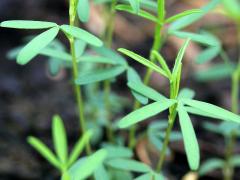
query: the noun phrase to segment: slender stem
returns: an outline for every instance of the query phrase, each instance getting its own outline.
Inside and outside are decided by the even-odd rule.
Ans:
[[[109,100],[111,89],[111,84],[110,80],[105,80],[104,83],[104,96],[105,106],[105,110],[108,114],[108,119],[107,132],[107,136],[110,142],[114,143],[114,134],[111,125],[111,123],[110,118],[111,120],[110,111],[110,98]],[[116,12],[115,9],[115,7],[117,2],[116,0],[112,0],[110,9],[110,13],[108,19],[107,25],[105,33],[105,43],[107,47],[111,48],[112,44],[114,28],[115,22],[114,24]]]
[[[152,46],[149,59],[151,60],[149,61],[155,62],[155,56],[152,55],[152,51],[154,50],[159,51],[162,43],[162,32],[163,24],[165,17],[165,0],[158,0],[158,19],[160,23],[156,24],[155,29],[153,46]],[[135,136],[137,128],[137,125],[134,125],[130,127],[129,136],[129,142],[128,146],[131,148],[133,148],[135,146],[136,140]],[[145,74],[144,79],[144,84],[147,85],[149,84],[150,78],[152,74],[152,70],[149,68],[148,68]],[[133,109],[135,110],[141,107],[141,104],[136,100],[135,100]]]
[[[162,169],[163,165],[166,155],[168,144],[169,144],[170,136],[173,126],[174,126],[175,118],[174,116],[175,112],[173,112],[169,115],[168,128],[167,126],[166,134],[164,140],[163,147],[160,153],[160,157],[156,168],[156,171],[160,173]]]
[[[76,100],[78,108],[79,117],[81,133],[84,134],[86,131],[86,126],[84,114],[84,104],[82,96],[81,87],[82,86],[76,85],[74,82],[74,87]],[[72,37],[68,37],[70,45],[70,49],[72,58],[72,68],[73,80],[77,79],[78,75],[78,67],[76,55],[75,48],[75,39]],[[73,27],[75,23],[75,19],[76,15],[74,11],[77,1],[70,0],[70,9],[69,24]],[[91,148],[90,143],[87,143],[86,150],[87,154],[90,155],[91,153]]]
[[[231,79],[231,100],[232,112],[238,114],[239,104],[238,105],[239,97],[239,90],[240,72],[240,23],[237,23],[238,40],[239,54],[238,64],[236,69],[235,70],[232,74]],[[225,152],[225,157],[226,161],[224,171],[223,169],[224,180],[232,180],[234,175],[234,168],[231,164],[230,162],[232,155],[233,155],[236,141],[236,136],[235,131],[232,131],[229,137],[228,136],[226,140],[227,146]]]

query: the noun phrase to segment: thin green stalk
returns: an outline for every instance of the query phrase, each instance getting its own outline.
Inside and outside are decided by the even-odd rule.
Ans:
[[[79,117],[81,133],[84,134],[86,131],[86,123],[84,115],[84,104],[82,96],[81,87],[82,86],[76,85],[74,82],[74,87],[76,100],[78,108]],[[72,68],[73,80],[77,79],[78,75],[78,67],[76,55],[75,48],[75,40],[73,37],[69,37],[70,48],[72,59]],[[77,1],[71,0],[70,0],[70,4],[69,19],[69,23],[72,27],[73,26],[75,25],[75,21],[76,15],[75,8],[77,4]],[[89,156],[91,153],[91,147],[89,142],[86,147],[86,151]]]
[[[225,153],[225,157],[226,161],[224,171],[223,169],[224,180],[232,180],[234,175],[234,167],[231,166],[230,160],[234,152],[235,145],[236,141],[236,136],[234,130],[229,137],[228,136],[226,141],[227,145]],[[239,104],[238,105],[239,97],[239,90],[240,72],[240,53],[239,51],[239,56],[237,68],[235,70],[232,74],[231,79],[231,102],[232,112],[238,114]],[[239,50],[240,52],[240,24],[238,23],[237,22],[238,41]]]
[[[156,171],[160,173],[162,169],[164,161],[165,161],[166,153],[167,149],[170,139],[170,135],[175,122],[177,111],[177,107],[175,104],[174,106],[169,108],[168,126],[166,132],[166,136],[165,134],[164,140],[163,147],[160,153],[160,157],[156,168]],[[181,78],[182,66],[179,70],[178,74],[178,78],[174,80],[169,79],[170,81],[170,99],[176,99],[178,95],[180,84],[180,80]]]
[[[163,147],[160,153],[160,157],[156,168],[156,171],[160,173],[162,169],[164,161],[165,161],[166,153],[168,145],[170,140],[170,136],[172,129],[174,125],[175,119],[176,108],[175,109],[171,114],[170,112],[169,118],[167,130],[166,129],[166,134],[164,140]]]
[[[152,51],[154,50],[159,51],[162,43],[162,32],[163,24],[165,17],[165,0],[158,0],[158,19],[160,23],[156,25],[155,29],[153,46],[152,46],[149,59],[151,60],[149,61],[155,62],[156,60],[155,56],[152,55]],[[135,146],[136,142],[135,136],[137,128],[137,125],[132,125],[134,126],[130,127],[129,136],[129,145],[128,143],[129,148],[133,148]],[[149,84],[150,78],[152,74],[152,70],[149,68],[148,68],[145,74],[144,79],[144,84],[147,85]],[[135,110],[139,108],[140,108],[141,104],[136,100],[135,100],[133,109]]]
[[[107,47],[111,48],[112,44],[114,28],[115,22],[114,24],[116,12],[115,9],[115,7],[117,2],[116,0],[112,0],[110,10],[110,12],[107,24],[108,24],[107,29],[106,27],[105,38],[105,43]],[[108,114],[110,114],[110,98],[109,100],[111,89],[111,84],[110,80],[106,80],[105,82],[104,80],[104,96],[105,106],[105,110]],[[109,115],[108,118],[107,132],[107,136],[110,141],[110,142],[114,143],[114,134],[111,125],[111,120],[110,122],[111,116]]]

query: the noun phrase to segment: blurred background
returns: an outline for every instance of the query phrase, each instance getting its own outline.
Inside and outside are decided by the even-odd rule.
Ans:
[[[75,104],[70,79],[71,73],[66,70],[62,70],[56,77],[51,76],[47,67],[47,62],[45,57],[41,56],[37,57],[26,66],[17,65],[14,60],[8,60],[7,55],[8,51],[20,45],[24,42],[24,37],[37,34],[39,31],[22,31],[11,29],[0,28],[0,128],[0,179],[57,179],[57,172],[26,143],[26,136],[33,135],[39,137],[51,147],[51,117],[55,114],[60,114],[64,120],[68,133],[70,144],[74,142],[78,137],[78,124],[77,117],[74,110]],[[207,69],[214,64],[219,63],[219,56],[212,61],[203,65],[199,65],[194,62],[196,57],[203,48],[195,43],[191,43],[186,54],[183,74],[182,87],[189,87],[195,91],[198,99],[212,103],[227,109],[231,109],[231,82],[229,77],[218,79],[217,75],[212,81],[197,81],[193,73]],[[39,20],[56,22],[60,24],[68,23],[68,0],[0,0],[0,21],[16,19]],[[154,24],[142,19],[126,13],[118,13],[116,17],[113,46],[114,48],[123,47],[134,51],[146,57],[148,56],[152,41],[152,35],[154,31]],[[221,41],[225,50],[233,62],[237,60],[238,55],[237,40],[237,34],[235,26],[233,22],[222,14],[219,10],[215,10],[193,25],[188,29],[195,32],[203,29],[207,29],[216,35]],[[205,119],[201,117],[192,117],[201,148],[201,155],[203,160],[212,157],[224,157],[224,140],[222,136],[204,130],[201,124]],[[171,145],[175,155],[171,166],[169,166],[169,171],[174,174],[173,179],[180,179],[188,170],[187,162],[185,156],[182,141]],[[101,35],[106,25],[104,21],[101,5],[92,5],[91,10],[91,17],[89,23],[80,26],[87,29],[97,35]],[[196,1],[186,0],[167,0],[167,16],[192,8],[200,8],[208,2],[207,0]],[[176,56],[178,50],[182,44],[183,40],[170,36],[161,51],[170,66],[172,65]],[[124,97],[131,103],[132,96],[126,85],[126,78],[123,74],[113,86],[113,89],[120,95]],[[153,73],[151,80],[151,86],[165,94],[168,92],[167,80]],[[215,171],[204,179],[221,179],[221,172]],[[132,65],[143,75],[145,71],[143,67],[133,61],[127,61]],[[240,170],[236,169],[235,179],[240,179]],[[60,34],[59,39],[68,46],[66,41]],[[126,106],[121,114],[128,112],[128,106]],[[236,146],[236,153],[240,153],[240,146]],[[143,148],[143,144],[139,144],[139,149]]]

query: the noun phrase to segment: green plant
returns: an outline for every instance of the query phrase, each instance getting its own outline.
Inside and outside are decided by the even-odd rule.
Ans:
[[[211,35],[215,40],[220,48],[218,48],[219,50],[215,52],[213,57],[211,51],[206,51],[204,56],[202,58],[198,58],[197,61],[199,63],[204,63],[212,60],[214,56],[220,55],[224,63],[222,63],[212,66],[206,70],[197,72],[195,76],[198,81],[204,82],[216,80],[220,80],[224,78],[231,78],[231,111],[238,114],[239,104],[238,106],[239,94],[240,64],[240,57],[237,61],[237,65],[235,62],[232,62],[227,54],[221,46],[221,42],[215,36]],[[221,123],[220,125],[208,124],[205,125],[206,128],[211,131],[223,135],[225,140],[225,155],[224,160],[216,158],[207,160],[208,161],[204,162],[200,170],[199,174],[203,175],[217,168],[222,168],[224,177],[225,180],[233,179],[234,173],[234,167],[238,166],[238,155],[233,155],[234,151],[236,139],[238,135],[237,131],[238,127],[236,124],[226,123]],[[239,23],[240,15],[239,11],[240,9],[240,5],[238,1],[232,0],[228,1],[222,0],[222,3],[226,11],[226,15],[235,22],[238,35],[238,46],[240,42],[240,34]]]
[[[92,131],[87,131],[79,140],[75,145],[70,154],[68,156],[68,146],[65,127],[64,126],[61,117],[55,114],[52,121],[52,137],[55,151],[55,155],[42,141],[37,138],[33,137],[28,137],[28,142],[37,151],[51,164],[57,169],[61,172],[63,180],[72,179],[84,179],[91,175],[98,166],[102,163],[108,153],[104,150],[100,150],[87,158],[83,163],[81,159],[81,165],[77,160],[80,154],[81,154],[88,143],[92,135]]]
[[[200,157],[199,153],[199,149],[196,136],[188,113],[199,115],[203,116],[212,117],[223,120],[236,122],[240,123],[240,117],[233,113],[211,104],[205,102],[194,100],[193,99],[192,93],[185,93],[179,94],[180,83],[181,79],[182,62],[183,56],[189,42],[188,39],[181,48],[175,61],[175,64],[171,72],[168,67],[166,62],[162,56],[156,51],[153,52],[160,64],[160,66],[146,59],[135,53],[125,49],[119,49],[119,51],[135,60],[154,71],[168,79],[170,86],[169,99],[165,97],[149,87],[146,86],[140,82],[127,84],[131,87],[130,88],[139,93],[154,101],[154,102],[141,108],[137,110],[132,112],[119,121],[118,126],[121,128],[125,128],[138,123],[163,111],[169,109],[168,124],[165,136],[158,163],[156,169],[157,172],[162,172],[162,168],[172,129],[174,125],[177,114],[178,114],[186,153],[189,165],[192,170],[197,170],[199,166]]]
[[[89,21],[90,6],[88,0],[69,0],[69,25],[58,25],[52,22],[15,20],[1,22],[0,27],[22,29],[48,29],[35,37],[27,37],[24,41],[24,45],[11,50],[8,54],[9,59],[17,59],[18,64],[25,65],[38,55],[48,56],[48,65],[51,75],[57,75],[61,68],[67,68],[72,71],[73,85],[75,92],[82,137],[76,144],[69,156],[65,129],[60,116],[53,116],[53,142],[56,155],[38,139],[33,137],[28,138],[29,143],[46,159],[61,172],[62,179],[85,179],[91,175],[97,180],[108,179],[164,179],[163,166],[166,154],[170,151],[169,142],[183,140],[189,166],[191,170],[198,170],[200,161],[200,150],[195,132],[189,114],[198,115],[228,121],[228,125],[233,122],[240,123],[240,118],[235,110],[231,112],[211,104],[193,99],[195,94],[192,90],[180,87],[183,65],[183,57],[190,41],[195,41],[208,48],[198,56],[196,62],[201,63],[209,61],[219,54],[226,60],[227,55],[223,50],[220,41],[212,34],[206,31],[196,33],[183,31],[184,28],[200,19],[216,6],[220,1],[214,0],[201,9],[188,10],[167,18],[165,6],[165,0],[157,0],[157,2],[150,0],[95,0],[94,3],[106,3],[107,13],[107,26],[101,40],[88,32],[78,27],[77,15],[81,22]],[[121,47],[118,51],[144,65],[147,69],[143,81],[135,69],[129,66],[124,58],[111,49],[113,37],[114,23],[116,10],[128,12],[151,21],[155,24],[154,38],[148,59]],[[150,143],[161,153],[156,167],[152,167],[134,159],[132,150],[135,146],[138,139],[136,135],[137,125],[144,120],[160,113],[168,109],[168,120],[154,120],[139,137],[147,137]],[[111,123],[113,112],[118,113],[127,104],[125,100],[111,91],[111,82],[115,77],[127,71],[127,84],[135,99],[133,111],[115,124]],[[172,70],[159,52],[168,37],[173,35],[181,38],[187,39],[177,54]],[[167,79],[169,83],[169,97],[165,96],[148,86],[152,72],[156,72]],[[233,65],[228,63],[226,71],[228,75],[233,72],[233,108],[237,109],[236,100],[238,95],[239,65],[236,70]],[[127,128],[130,127],[128,142],[129,148],[124,147],[125,139],[113,133],[119,128]],[[64,44],[57,40],[56,37],[59,31],[63,32],[70,44],[70,53]],[[232,160],[232,155],[228,153],[224,167],[237,166],[240,160]],[[207,165],[200,167],[199,173],[203,174],[220,164],[214,162]],[[181,132],[173,130],[178,115]],[[99,145],[102,149],[92,154],[91,145]],[[101,142],[104,128],[106,129],[107,142]],[[84,148],[89,156],[78,159]],[[239,19],[234,12],[233,20]],[[83,91],[87,92],[85,100],[83,97]],[[103,80],[103,92],[100,84]],[[162,31],[169,26],[168,31]],[[234,124],[235,132],[238,127]],[[223,134],[227,138],[232,136]],[[138,173],[136,178],[133,173]],[[90,52],[85,50],[89,48]]]

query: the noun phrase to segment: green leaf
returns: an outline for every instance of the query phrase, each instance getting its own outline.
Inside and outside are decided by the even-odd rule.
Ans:
[[[165,71],[169,78],[171,78],[171,74],[172,75],[170,70],[165,60],[164,59],[157,51],[153,50],[152,52],[153,54],[156,58],[162,67],[164,71]]]
[[[52,58],[48,60],[48,69],[51,75],[54,76],[55,76],[60,72],[62,65],[61,61],[57,60],[59,59],[54,59]]]
[[[151,168],[145,164],[137,161],[128,159],[119,158],[117,159],[113,159],[106,162],[107,165],[113,168],[120,170],[126,171],[141,172],[150,172],[151,170]]]
[[[133,180],[150,180],[154,178],[152,177],[154,177],[152,173],[147,173],[145,174],[144,174],[140,176],[139,176]]]
[[[134,14],[146,19],[156,23],[159,24],[159,20],[156,18],[158,17],[156,17],[150,13],[143,10],[138,10],[140,11],[136,14],[136,12],[128,5],[117,5],[115,8],[116,10],[123,11],[133,14]]]
[[[72,26],[66,25],[61,25],[60,27],[62,31],[63,31],[69,35],[70,35],[78,39],[85,41],[85,42],[94,46],[98,46],[99,47],[103,45],[103,43],[100,39],[86,31],[80,28]]]
[[[81,139],[80,138],[76,144],[75,144],[71,153],[68,160],[68,166],[72,165],[77,159],[82,152],[86,144],[89,142],[92,135],[92,132],[91,131],[87,131],[83,136]]]
[[[67,162],[68,150],[68,146],[67,142],[66,131],[62,120],[60,116],[56,115],[53,117],[52,132],[53,139],[55,151],[58,157],[63,164],[65,164]]]
[[[212,123],[208,122],[207,122],[203,123],[204,130],[205,129],[212,132],[222,134],[222,133],[219,128],[219,124]]]
[[[137,123],[155,115],[167,109],[173,105],[176,101],[168,99],[165,100],[160,102],[155,102],[151,104],[145,106],[139,109],[132,112],[123,118],[119,121],[118,126],[120,128],[125,128]]]
[[[239,124],[238,124],[234,122],[229,122],[225,121],[221,123],[218,128],[219,128],[220,132],[224,135],[227,136],[231,136],[232,131],[233,132],[235,132],[233,133],[238,132]]]
[[[57,24],[52,22],[38,21],[22,20],[11,20],[9,21],[5,21],[0,24],[1,27],[9,28],[24,29],[45,29],[59,26]]]
[[[106,169],[103,165],[100,165],[94,172],[94,179],[97,180],[110,180],[110,178]]]
[[[224,63],[220,64],[217,64],[213,66],[208,68],[208,69],[197,72],[194,76],[198,81],[203,81],[201,82],[210,81],[218,80],[226,78],[230,78],[235,69],[234,65],[228,65]]]
[[[240,167],[240,155],[235,155],[230,158],[230,162],[233,167]]]
[[[235,20],[239,20],[240,18],[240,4],[238,0],[222,0],[222,2],[225,8],[232,18],[237,19]]]
[[[29,42],[20,52],[17,57],[17,62],[22,65],[28,64],[27,63],[41,52],[57,35],[59,31],[59,27],[54,27],[42,33]]]
[[[169,18],[165,20],[165,23],[171,23],[181,18],[192,14],[201,13],[202,12],[201,9],[191,9],[193,10],[188,10],[180,13]]]
[[[135,82],[141,84],[143,84],[141,79],[137,72],[133,69],[134,68],[129,67],[127,72],[127,76],[128,82]],[[146,104],[148,103],[148,98],[147,98],[144,96],[133,90],[131,91],[133,95],[140,103],[145,105]]]
[[[190,41],[194,41],[205,45],[212,46],[219,46],[219,41],[216,41],[216,38],[211,35],[208,34],[210,33],[201,32],[203,33],[198,34],[189,32],[179,31],[174,31],[169,34],[172,34],[180,38],[184,39],[188,38],[192,40]]]
[[[90,47],[100,55],[108,58],[114,61],[118,64],[125,65],[127,66],[126,60],[123,57],[113,50],[108,48],[104,46],[100,47]]]
[[[189,45],[190,39],[187,39],[179,51],[177,57],[175,61],[174,67],[172,73],[172,79],[173,77],[176,81],[177,76],[182,64],[182,60],[188,45]]]
[[[90,156],[85,159],[84,161],[79,163],[78,160],[69,170],[69,174],[71,178],[71,179],[75,179],[80,180],[85,179],[91,175],[95,170],[101,166],[103,162],[107,155],[107,153],[105,150],[101,149],[102,150],[99,150]],[[82,161],[82,159],[79,160]]]
[[[169,31],[175,31],[181,29],[182,29],[187,26],[192,24],[200,19],[204,16],[210,11],[213,9],[219,4],[220,0],[213,0],[205,6],[201,8],[201,12],[199,13],[191,14],[187,16],[183,17],[180,19],[171,24],[170,29],[169,27]]]
[[[240,116],[224,109],[214,105],[208,103],[195,100],[187,99],[181,99],[182,102],[187,105],[193,107],[202,111],[203,115],[207,114],[213,115],[217,118],[219,118],[223,120],[226,120],[235,122],[240,123]]]
[[[198,64],[202,64],[214,59],[220,52],[221,50],[222,49],[218,46],[213,46],[209,48],[207,48],[207,49],[203,51],[199,54],[198,55],[196,59],[196,61]]]
[[[111,59],[107,57],[98,56],[94,55],[85,55],[81,56],[80,58],[78,58],[77,62],[79,63],[83,63],[81,62],[85,63],[89,62],[90,63],[101,63],[108,64],[117,65],[117,62],[112,59]]]
[[[59,169],[60,169],[61,165],[61,164],[57,158],[49,148],[40,140],[34,137],[29,136],[27,140],[30,145],[36,150],[48,161],[55,167]]]
[[[83,22],[88,22],[90,13],[90,9],[89,0],[78,0],[77,12],[78,14],[79,19]]]
[[[103,69],[95,70],[80,74],[79,75],[77,79],[76,78],[75,83],[79,85],[83,85],[92,83],[102,81],[104,80],[113,78],[119,75],[125,71],[126,69],[126,67],[122,66],[115,66],[111,67]]]
[[[118,49],[118,51],[128,56],[142,64],[147,67],[153,70],[166,77],[168,77],[164,70],[163,70],[159,67],[150,61],[146,59],[135,53],[123,48],[119,48],[121,49]]]
[[[132,8],[136,14],[139,12],[140,8],[140,0],[128,0]]]
[[[86,42],[78,39],[76,40],[75,41],[75,49],[76,57],[78,58],[83,55],[83,54],[85,51],[87,45]]]
[[[190,99],[193,99],[195,95],[195,93],[192,89],[186,88],[184,88],[180,90],[178,97],[178,99],[184,98],[188,99],[186,98]]]
[[[67,61],[71,62],[72,58],[71,55],[61,50],[50,48],[46,47],[48,48],[45,48],[39,52],[39,54],[47,56],[53,58],[60,60]]]
[[[184,145],[188,161],[189,167],[190,165],[191,170],[197,170],[199,166],[200,158],[200,153],[198,144],[194,129],[192,125],[192,123],[188,114],[181,103],[180,101],[178,104],[178,109],[177,107],[179,117],[180,125],[183,137]]]
[[[225,163],[224,160],[217,158],[212,158],[214,159],[210,159],[204,162],[201,166],[198,173],[199,173],[200,176],[206,175],[208,173],[214,170],[218,169],[222,168],[220,169],[224,168]]]
[[[197,109],[193,107],[186,106],[185,108],[187,111],[187,112],[192,114],[201,116],[208,117],[215,119],[221,119],[221,118],[215,115],[210,113],[206,113],[206,112],[199,109]]]
[[[163,101],[167,99],[167,98],[159,93],[155,90],[147,86],[142,83],[130,82],[129,81],[127,85],[131,88],[131,89],[140,94],[146,97],[155,101]]]
[[[131,158],[133,156],[133,152],[129,149],[125,147],[119,146],[108,145],[103,148],[106,149],[108,153],[107,159],[122,158]]]

